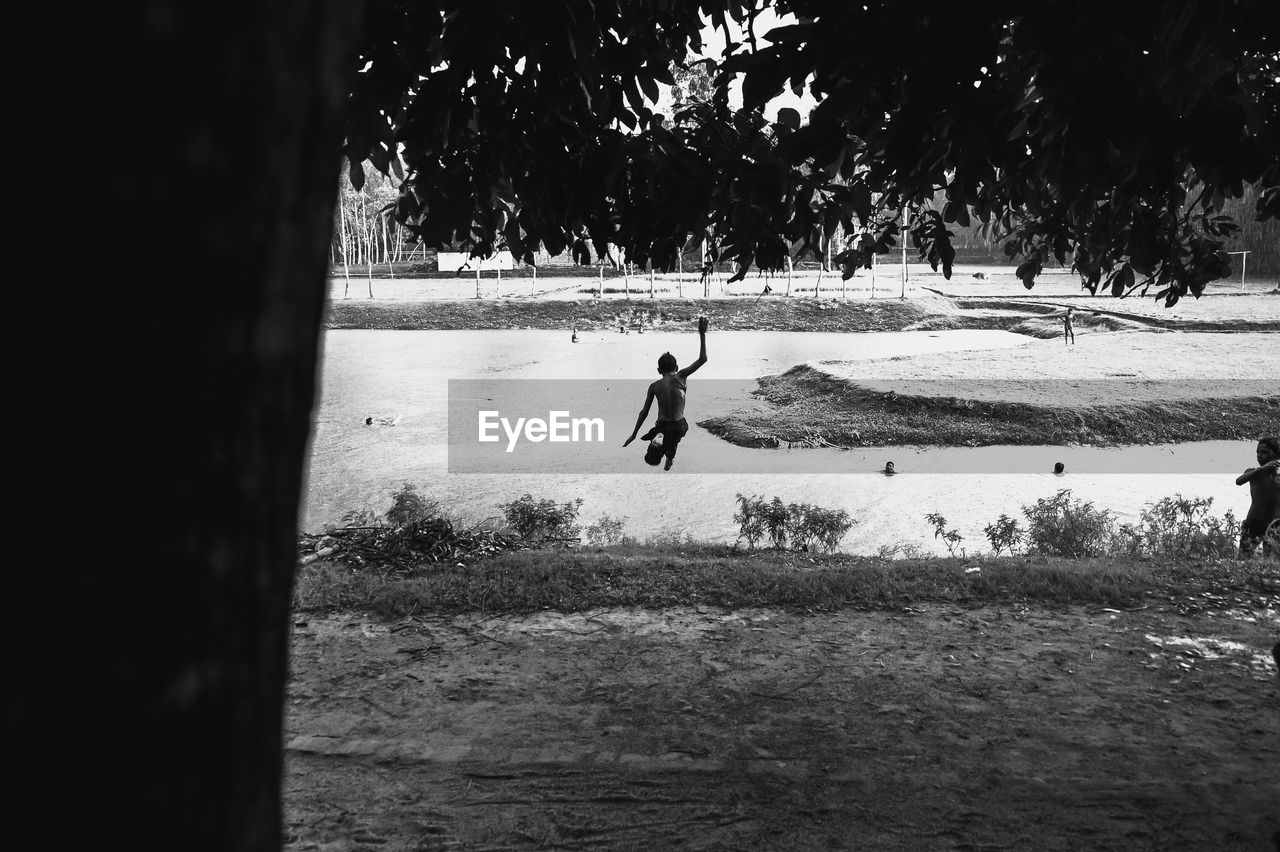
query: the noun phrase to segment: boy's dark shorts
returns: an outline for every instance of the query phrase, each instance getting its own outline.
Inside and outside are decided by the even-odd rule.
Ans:
[[[1276,541],[1280,536],[1280,519],[1272,520],[1265,519],[1255,520],[1247,518],[1242,524],[1239,547],[1241,554],[1253,554],[1261,543],[1264,555],[1280,555],[1280,549],[1276,545]]]
[[[687,433],[688,427],[686,419],[682,418],[677,421],[657,421],[652,429],[642,436],[642,440],[650,441],[660,432],[664,438],[659,452],[654,452],[655,448],[651,445],[646,450],[645,461],[651,465],[657,465],[664,456],[673,460],[680,441]]]

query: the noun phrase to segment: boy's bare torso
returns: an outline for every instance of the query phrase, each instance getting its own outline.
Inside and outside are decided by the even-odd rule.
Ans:
[[[651,388],[658,405],[657,420],[662,421],[678,421],[684,417],[686,393],[686,381],[675,373],[665,375],[651,384]]]
[[[1271,476],[1263,476],[1249,482],[1251,504],[1246,520],[1253,522],[1271,521],[1280,519],[1280,469],[1273,469]]]

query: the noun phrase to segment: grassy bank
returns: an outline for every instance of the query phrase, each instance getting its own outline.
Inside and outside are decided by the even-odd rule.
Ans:
[[[1036,557],[970,560],[939,558],[896,560],[759,551],[745,552],[728,547],[692,546],[680,548],[623,546],[588,550],[526,551],[506,553],[468,566],[434,565],[405,578],[353,571],[338,563],[314,563],[300,569],[295,592],[296,610],[360,610],[395,619],[413,614],[520,613],[551,609],[562,613],[621,607],[658,609],[671,606],[768,607],[808,610],[849,608],[898,609],[915,603],[1081,605],[1136,607],[1153,598],[1174,599],[1204,608],[1280,605],[1280,565],[1273,561],[1134,560],[1120,559],[1072,560]]]
[[[1196,440],[1240,440],[1270,433],[1280,419],[1280,396],[1135,400],[1117,404],[1068,404],[1046,405],[1022,402],[908,394],[865,388],[803,365],[781,374],[760,379],[760,405],[722,417],[699,421],[698,425],[727,441],[746,447],[771,447],[803,445],[849,447],[903,445],[971,446],[1068,444],[1099,445],[1178,443],[1194,435]]]
[[[632,299],[540,298],[431,299],[418,297],[383,299],[334,299],[329,306],[327,327],[337,329],[455,330],[460,329],[615,329],[619,315],[649,313],[645,324],[658,327],[691,324],[703,311],[712,318],[715,329],[838,332],[973,329],[1007,330],[1034,337],[1061,337],[1061,323],[1054,315],[1064,304],[1086,301],[1079,298],[1034,300],[1029,299],[953,297],[935,291],[908,299],[851,299],[769,296],[701,299],[647,298],[638,293]],[[1223,298],[1169,311],[1117,300],[1092,299],[1080,307],[1076,320],[1077,331],[1164,330],[1217,332],[1280,331],[1279,304],[1274,297],[1254,296],[1235,299]]]
[[[903,300],[851,301],[770,297],[757,301],[745,298],[696,300],[678,299],[616,301],[578,300],[484,300],[393,302],[372,300],[341,300],[330,303],[327,328],[335,329],[451,330],[456,329],[616,329],[619,313],[647,311],[646,328],[683,328],[692,326],[703,312],[712,318],[713,329],[839,332],[897,331],[907,329],[937,313],[927,300]]]

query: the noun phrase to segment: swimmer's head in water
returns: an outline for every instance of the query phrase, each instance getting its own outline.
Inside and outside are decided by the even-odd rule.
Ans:
[[[1065,468],[1064,464],[1061,462],[1059,462],[1054,465],[1054,474],[1060,474],[1064,472]]]
[[[365,421],[365,425],[372,425],[373,421],[373,417],[367,417]]]
[[[888,460],[885,465],[884,472],[891,473],[895,472],[894,466],[894,462]]]
[[[669,352],[665,352],[659,358],[657,364],[657,371],[664,374],[677,371],[678,365],[676,358]]]

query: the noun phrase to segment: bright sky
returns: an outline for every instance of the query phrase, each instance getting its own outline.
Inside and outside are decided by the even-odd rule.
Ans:
[[[765,116],[771,120],[775,120],[779,109],[790,107],[798,110],[804,120],[817,102],[806,92],[798,98],[787,87],[781,94],[766,105]],[[719,60],[726,43],[725,34],[709,25],[702,30],[703,48],[701,56]],[[763,10],[756,20],[754,30],[758,44],[769,44],[764,34],[776,27],[795,19],[780,19],[771,6]],[[671,104],[670,87],[660,85],[661,94],[657,107],[658,111],[665,111]],[[741,80],[731,83],[730,102],[735,106],[741,106]],[[729,20],[734,42],[745,41],[745,31]]]

